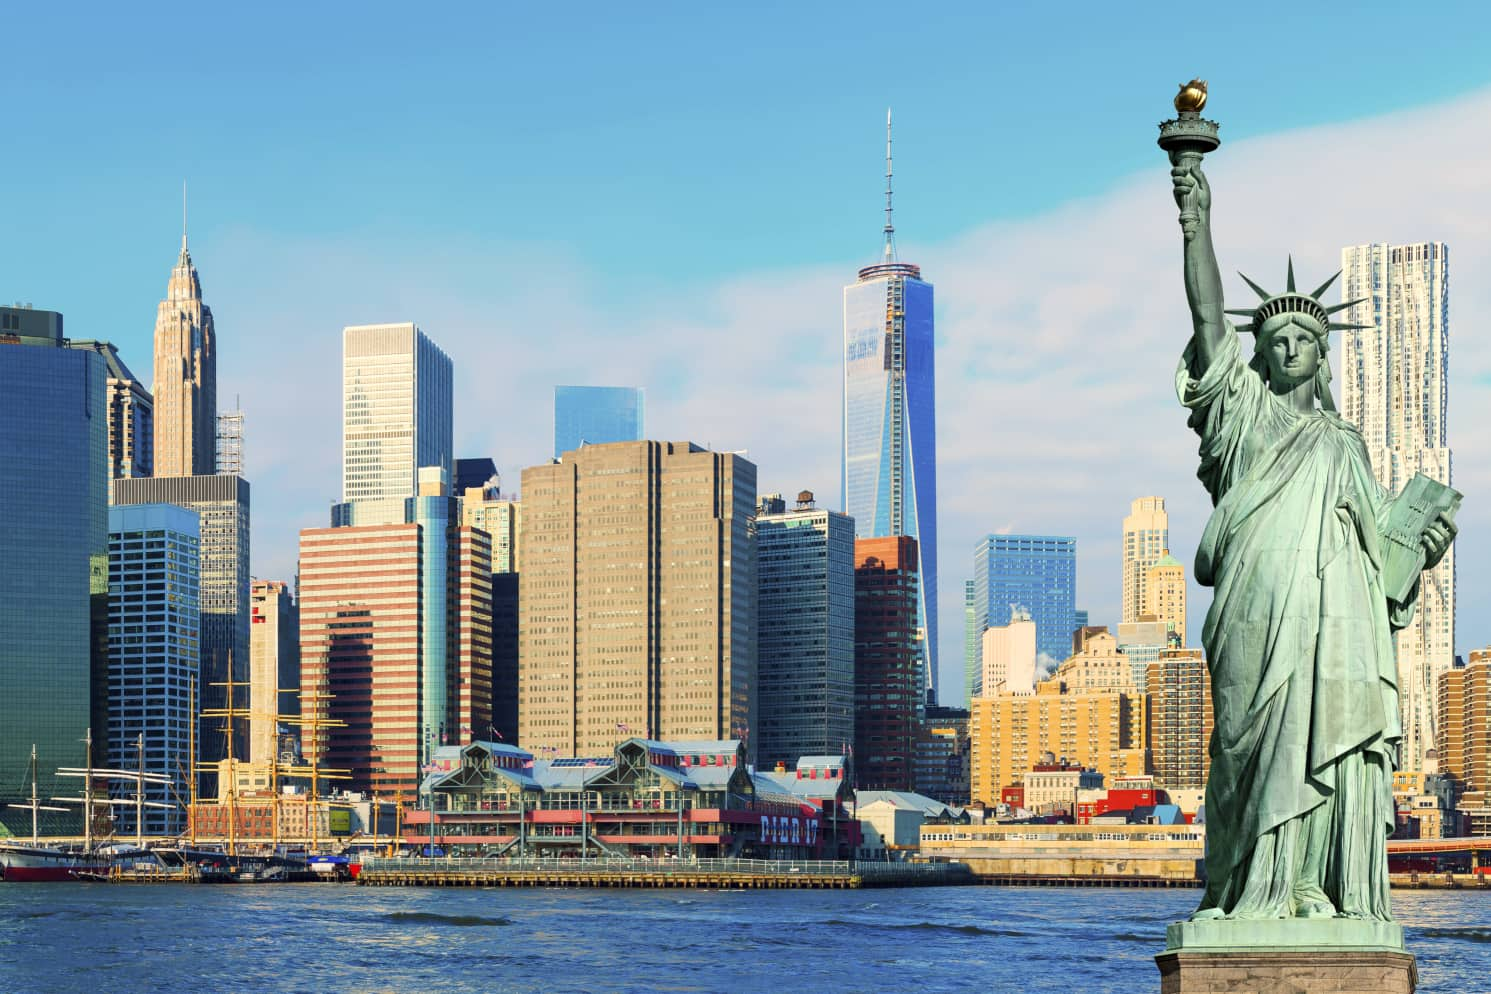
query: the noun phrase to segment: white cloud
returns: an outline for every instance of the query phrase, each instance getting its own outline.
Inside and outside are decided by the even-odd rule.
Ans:
[[[415,319],[457,363],[457,455],[493,455],[512,489],[523,467],[546,459],[551,449],[553,384],[575,382],[637,384],[647,387],[649,434],[751,451],[763,491],[813,489],[826,504],[838,497],[840,289],[854,274],[854,260],[798,271],[749,273],[712,287],[677,289],[661,273],[651,287],[619,293],[553,246],[388,242],[366,239],[289,243],[243,230],[224,240],[204,277],[222,329],[221,397],[241,393],[247,414],[256,575],[286,577],[293,572],[298,528],[321,524],[340,487],[340,328],[347,323]],[[1079,602],[1098,624],[1114,622],[1118,611],[1118,532],[1130,498],[1150,493],[1168,498],[1175,554],[1188,562],[1210,506],[1194,476],[1195,444],[1173,395],[1173,368],[1190,329],[1180,275],[1180,242],[1165,160],[1156,147],[1153,167],[1098,197],[1020,221],[976,226],[951,243],[904,248],[937,288],[943,682],[953,696],[961,686],[962,588],[976,537],[992,531],[1074,534],[1080,539]],[[1491,522],[1491,460],[1478,425],[1491,419],[1491,349],[1478,329],[1491,308],[1491,91],[1429,109],[1227,144],[1209,158],[1217,247],[1225,274],[1240,269],[1267,286],[1280,284],[1291,251],[1302,283],[1315,284],[1336,270],[1342,245],[1444,239],[1451,247],[1452,325],[1451,428],[1458,487],[1468,495],[1461,516],[1459,645],[1466,649],[1491,643],[1491,624],[1480,612],[1491,575],[1483,565]],[[1200,631],[1200,592],[1193,588],[1191,630]],[[1135,141],[1151,141],[1147,120],[1135,122]]]

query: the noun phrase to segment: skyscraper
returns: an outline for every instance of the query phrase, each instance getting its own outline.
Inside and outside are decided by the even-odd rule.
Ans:
[[[1343,332],[1340,370],[1342,415],[1359,426],[1379,483],[1394,495],[1419,471],[1444,484],[1452,484],[1452,459],[1448,440],[1449,284],[1448,247],[1442,242],[1393,246],[1377,243],[1342,249],[1343,301],[1362,300],[1346,311],[1345,321],[1367,327]],[[1455,554],[1453,545],[1438,566],[1423,575],[1417,610],[1411,624],[1395,636],[1403,730],[1401,767],[1406,771],[1425,771],[1429,751],[1435,748],[1435,702],[1438,677],[1453,665],[1455,632]]]
[[[75,789],[76,785],[54,780],[56,767],[82,765],[82,737],[92,721],[97,739],[106,727],[108,566],[106,367],[97,352],[63,348],[61,313],[0,306],[0,367],[6,382],[0,393],[0,519],[5,523],[0,556],[0,771],[0,817],[29,834],[30,814],[4,808],[30,792],[23,773],[35,745],[43,797]],[[67,828],[78,830],[77,818]]]
[[[1137,688],[1148,693],[1150,710],[1149,729],[1152,766],[1157,785],[1171,789],[1200,789],[1205,785],[1210,759],[1208,748],[1213,724],[1213,710],[1209,674],[1201,649],[1179,648],[1162,650],[1157,660],[1149,664],[1145,687]]]
[[[298,690],[300,685],[299,613],[290,585],[279,581],[253,580],[251,588],[251,633],[250,696],[252,711],[249,722],[249,761],[257,766],[274,762],[279,749],[278,714],[299,714],[299,700],[295,695],[282,693],[288,690]]]
[[[1149,496],[1132,500],[1131,512],[1123,521],[1122,550],[1122,583],[1121,622],[1135,622],[1146,610],[1149,570],[1169,549],[1168,517],[1163,497]]]
[[[108,443],[109,479],[123,477],[147,477],[153,475],[154,417],[154,402],[151,394],[126,366],[113,343],[88,340],[69,341],[67,347],[94,351],[103,357],[107,369]]]
[[[987,627],[1008,624],[1017,611],[1024,610],[1036,624],[1037,652],[1059,662],[1070,654],[1072,633],[1075,629],[1076,541],[1073,537],[1018,535],[989,535],[978,541],[974,551],[974,624],[980,633]],[[978,654],[979,674],[982,670],[981,646]],[[980,684],[974,693],[986,692]]]
[[[770,769],[780,762],[792,766],[801,756],[838,754],[854,739],[855,673],[854,533],[852,519],[843,514],[815,507],[812,492],[802,491],[791,510],[779,494],[763,495],[757,509],[758,609],[758,708],[754,737],[758,765]]]
[[[905,535],[917,538],[919,589],[918,614],[926,689],[935,699],[938,655],[935,380],[934,355],[933,285],[922,280],[919,266],[897,260],[891,209],[891,149],[889,113],[887,117],[885,226],[881,261],[860,270],[857,282],[844,288],[843,456],[842,489],[845,511],[855,519],[858,539]]]
[[[169,477],[207,476],[216,473],[216,340],[212,312],[203,301],[201,284],[188,250],[186,231],[183,226],[181,250],[169,280],[166,298],[160,301],[154,333],[154,447],[155,475]]]
[[[250,486],[243,478],[226,474],[188,477],[121,478],[113,482],[113,503],[117,506],[145,504],[173,504],[197,511],[200,519],[199,565],[200,677],[197,701],[199,709],[225,708],[227,701],[226,681],[247,682],[250,664]],[[226,758],[226,744],[221,718],[202,718],[199,723],[198,756],[203,763],[215,763]],[[241,760],[247,755],[246,729],[240,729],[234,743],[234,756]],[[235,707],[259,706],[260,702],[249,700],[243,689],[235,689]],[[212,777],[203,780],[209,793],[212,788]]]
[[[178,799],[189,797],[192,707],[199,674],[199,516],[195,511],[169,504],[147,504],[109,508],[109,715],[107,764],[115,769],[134,770],[170,777],[174,784],[144,784],[144,799],[170,808],[145,808],[143,831],[152,835],[176,834],[183,826]],[[118,805],[120,832],[136,831],[136,809],[129,804]],[[126,782],[111,785],[116,800],[132,799],[135,788]]]
[[[587,446],[564,453],[559,461],[523,470],[523,540],[520,582],[520,741],[525,748],[569,756],[607,755],[621,737],[640,734],[663,740],[715,740],[736,738],[755,724],[757,563],[754,527],[756,467],[739,455],[709,451],[688,442],[647,441]]]
[[[300,638],[303,714],[343,721],[346,726],[304,733],[303,748],[331,766],[351,769],[352,786],[413,799],[423,766],[435,749],[486,733],[491,721],[490,620],[490,548],[484,531],[460,525],[448,486],[448,469],[439,466],[422,469],[421,494],[409,500],[409,520],[301,531]]]
[[[344,366],[343,501],[360,503],[356,524],[405,521],[405,500],[416,495],[420,467],[445,467],[448,480],[453,468],[452,362],[414,323],[350,326],[344,329]]]
[[[564,453],[578,448],[583,444],[598,444],[643,440],[645,432],[644,389],[633,387],[584,386],[556,386],[554,397],[554,458],[560,458]]]
[[[914,625],[919,604],[917,568],[920,561],[915,539],[904,535],[855,541],[855,709],[854,768],[858,788],[914,791],[918,718],[921,711],[922,666]]]
[[[1177,636],[1181,645],[1185,645],[1186,633],[1187,593],[1185,567],[1167,549],[1146,572],[1145,580],[1144,599],[1138,620],[1147,617],[1152,617],[1164,625]]]

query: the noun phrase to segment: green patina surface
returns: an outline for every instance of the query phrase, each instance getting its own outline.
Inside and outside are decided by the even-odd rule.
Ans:
[[[1175,376],[1177,394],[1200,441],[1200,477],[1215,505],[1196,555],[1195,578],[1215,591],[1202,636],[1211,673],[1215,720],[1206,797],[1208,886],[1193,922],[1171,928],[1171,948],[1295,946],[1402,948],[1401,931],[1391,924],[1386,841],[1396,822],[1390,785],[1401,734],[1392,633],[1412,619],[1418,583],[1399,601],[1387,598],[1382,580],[1384,530],[1393,502],[1375,478],[1359,431],[1334,411],[1327,355],[1334,311],[1317,300],[1332,280],[1310,294],[1297,292],[1291,264],[1285,291],[1272,295],[1248,281],[1261,299],[1240,329],[1227,321],[1211,229],[1211,191],[1201,168],[1203,153],[1216,147],[1214,124],[1204,142],[1195,140],[1192,127],[1162,129],[1184,238],[1184,276],[1194,327]],[[1428,567],[1439,561],[1455,535],[1447,514],[1427,525],[1421,541]],[[1252,349],[1241,347],[1237,330],[1253,332]]]

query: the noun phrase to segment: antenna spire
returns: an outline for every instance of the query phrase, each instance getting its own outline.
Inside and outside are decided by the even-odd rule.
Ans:
[[[892,214],[892,176],[893,172],[892,151],[892,111],[888,107],[886,123],[886,198],[883,254],[885,263],[895,261],[894,228]]]
[[[182,199],[182,241],[181,250],[184,256],[188,250],[187,225],[187,185],[185,180],[183,180]]]

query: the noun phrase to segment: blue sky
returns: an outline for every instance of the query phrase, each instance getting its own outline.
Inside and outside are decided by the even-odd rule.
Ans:
[[[1486,461],[1467,430],[1491,369],[1472,348],[1474,288],[1491,281],[1466,261],[1480,233],[1462,216],[1487,201],[1478,146],[1455,146],[1464,131],[1486,131],[1491,17],[1474,5],[1247,6],[1230,13],[1072,5],[1045,10],[871,5],[575,6],[561,13],[490,5],[416,13],[408,6],[112,7],[8,10],[0,82],[6,114],[0,169],[0,297],[64,311],[70,335],[114,339],[138,374],[149,378],[151,328],[178,242],[180,183],[190,183],[192,247],[221,337],[222,404],[242,393],[255,498],[255,573],[282,577],[293,568],[296,529],[320,523],[339,486],[337,402],[340,327],[367,320],[416,320],[465,368],[457,377],[462,454],[493,453],[513,486],[523,466],[542,461],[552,423],[543,391],[556,382],[642,382],[654,433],[752,449],[766,489],[837,491],[839,288],[879,247],[884,108],[896,109],[897,224],[901,249],[938,287],[944,515],[942,601],[954,610],[973,537],[994,529],[1076,534],[1084,550],[1080,597],[1098,623],[1117,620],[1117,531],[1130,497],[1157,491],[1171,499],[1178,556],[1187,562],[1206,507],[1191,474],[1194,449],[1168,394],[1168,368],[1185,332],[1176,244],[1147,255],[1134,247],[1171,236],[1165,165],[1152,139],[1178,81],[1205,75],[1225,141],[1213,174],[1256,202],[1247,237],[1218,236],[1224,271],[1271,274],[1290,250],[1308,271],[1332,269],[1341,244],[1462,235],[1454,274],[1457,377],[1450,416],[1461,490]],[[1139,347],[1123,323],[1146,311],[1149,278],[1167,331],[1126,381],[1108,369],[1063,366],[1075,351]],[[1299,167],[1353,154],[1420,172],[1382,172],[1377,194],[1402,202],[1386,213],[1368,185],[1348,199],[1330,174],[1304,191],[1293,186]],[[1130,441],[1103,435],[1115,408],[1167,420],[1151,466],[1135,465]],[[1491,578],[1462,555],[1461,648],[1491,643],[1491,623],[1471,617]],[[741,392],[718,388],[708,366],[722,349],[759,352],[740,366]],[[944,681],[953,685],[961,612],[944,615]],[[794,449],[760,426],[767,408],[803,440]],[[1462,178],[1452,204],[1434,188],[1449,174]],[[1074,414],[1021,401],[1023,386]],[[1043,436],[1055,456],[1010,441]],[[1413,220],[1453,206],[1439,227]],[[1406,174],[1419,201],[1387,182]]]

